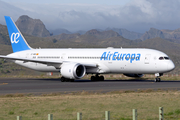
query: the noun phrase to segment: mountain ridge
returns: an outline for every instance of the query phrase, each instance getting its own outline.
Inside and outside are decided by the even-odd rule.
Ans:
[[[39,37],[46,37],[50,36],[50,32],[48,31],[43,23],[40,19],[33,19],[26,15],[21,15],[23,16],[20,16],[16,22],[17,27],[21,30],[20,31],[26,34],[27,34]]]
[[[154,28],[150,28],[150,30],[145,32],[141,37],[140,39],[142,40],[151,39],[157,37],[161,37],[159,38],[174,40],[175,41],[176,39],[176,43],[178,41],[180,41],[180,28],[173,30],[169,30],[165,29],[167,30],[163,29],[161,30]]]

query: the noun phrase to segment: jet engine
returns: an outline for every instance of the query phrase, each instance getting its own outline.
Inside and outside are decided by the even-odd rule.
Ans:
[[[62,76],[69,79],[78,79],[82,78],[85,74],[86,72],[86,68],[84,67],[85,66],[78,63],[69,63],[71,64],[66,64],[62,65],[61,70],[60,71]]]
[[[145,75],[143,74],[124,74],[125,76],[130,77],[143,77]]]

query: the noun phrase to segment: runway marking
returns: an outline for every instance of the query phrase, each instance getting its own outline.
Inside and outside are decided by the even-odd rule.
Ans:
[[[1,83],[0,85],[7,85],[9,83]]]

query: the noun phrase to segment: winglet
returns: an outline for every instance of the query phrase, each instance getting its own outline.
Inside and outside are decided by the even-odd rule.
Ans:
[[[31,48],[28,44],[25,39],[22,35],[18,28],[14,22],[11,17],[8,16],[4,16],[6,21],[7,26],[10,40],[12,46],[13,52],[17,52],[26,50],[30,50]]]

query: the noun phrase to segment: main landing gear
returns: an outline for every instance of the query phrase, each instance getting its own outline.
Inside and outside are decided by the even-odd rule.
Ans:
[[[97,73],[95,76],[91,76],[91,81],[104,81],[104,76],[99,76]]]
[[[62,77],[61,78],[61,82],[74,82],[74,79],[69,79]]]
[[[155,73],[156,79],[155,77],[155,82],[161,82],[161,78],[158,77],[163,76],[163,73]]]

